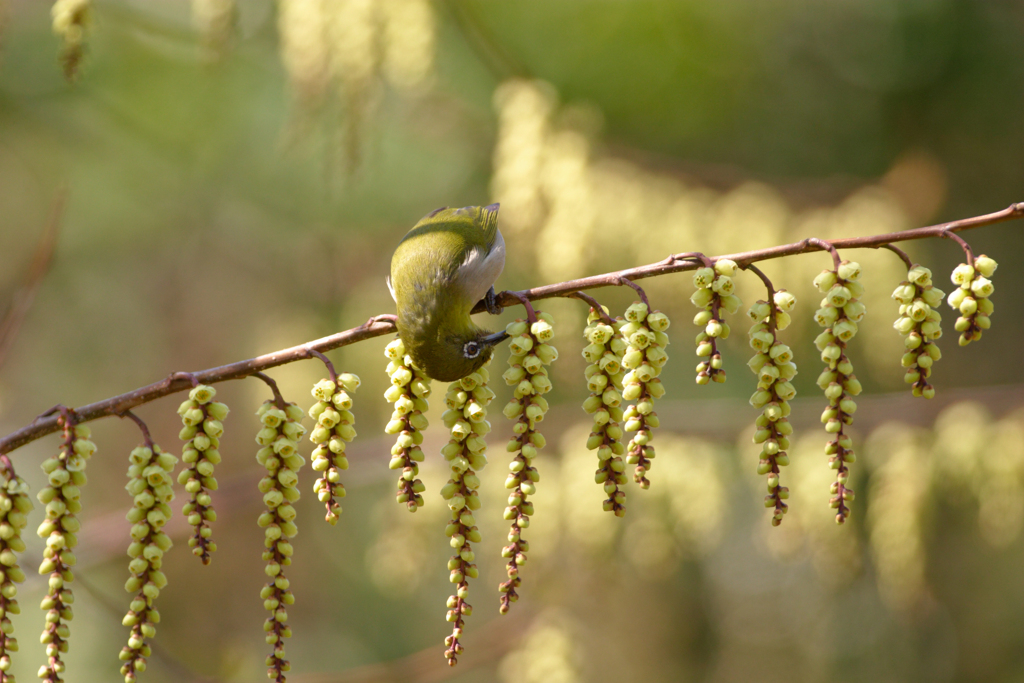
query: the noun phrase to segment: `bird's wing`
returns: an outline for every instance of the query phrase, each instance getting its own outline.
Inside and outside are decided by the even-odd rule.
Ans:
[[[502,271],[505,258],[505,245],[497,226],[498,204],[483,207],[445,208],[436,210],[419,221],[400,243],[393,257],[389,287],[395,300],[400,291],[407,307],[415,300],[428,308],[441,293],[456,294],[462,299],[461,306],[471,307],[485,295]]]
[[[407,236],[422,232],[450,229],[451,225],[470,229],[466,236],[472,244],[482,246],[488,253],[494,247],[498,234],[498,214],[500,206],[497,202],[487,206],[473,206],[457,208],[442,207],[431,212],[418,222]]]

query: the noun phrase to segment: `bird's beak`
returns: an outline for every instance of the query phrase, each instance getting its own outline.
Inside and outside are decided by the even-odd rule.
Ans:
[[[493,346],[503,341],[509,337],[509,333],[503,331],[483,337],[480,341],[487,346]]]

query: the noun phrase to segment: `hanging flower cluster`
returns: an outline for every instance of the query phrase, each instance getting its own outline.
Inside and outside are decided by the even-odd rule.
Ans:
[[[299,501],[298,474],[306,460],[297,451],[299,439],[306,433],[300,422],[304,412],[297,405],[278,400],[264,402],[257,413],[263,426],[255,439],[261,447],[257,452],[256,459],[266,470],[266,474],[258,484],[266,509],[258,519],[259,526],[265,530],[265,548],[263,559],[266,563],[265,572],[270,581],[261,590],[264,607],[271,615],[265,622],[266,642],[274,649],[265,661],[269,677],[278,683],[283,683],[291,665],[285,657],[284,639],[291,637],[291,630],[287,625],[287,605],[294,604],[294,597],[283,569],[291,564],[293,549],[290,539],[297,534],[295,502]]]
[[[696,337],[697,355],[701,360],[696,369],[697,373],[696,380],[698,384],[707,384],[712,381],[724,382],[726,377],[717,343],[718,339],[726,339],[731,331],[729,325],[724,321],[722,311],[732,314],[738,311],[743,302],[734,293],[735,285],[732,279],[738,264],[728,259],[720,259],[711,266],[707,266],[697,269],[692,280],[697,290],[691,297],[691,301],[697,308],[702,309],[694,318],[694,324],[703,329]]]
[[[606,321],[599,310],[591,309],[583,336],[589,343],[583,350],[583,356],[589,364],[585,371],[590,396],[583,402],[583,409],[594,417],[594,425],[587,442],[587,449],[597,451],[599,467],[595,474],[595,482],[602,485],[608,497],[603,504],[603,509],[622,517],[625,513],[625,492],[619,488],[626,484],[625,467],[622,457],[627,451],[622,441],[623,433],[620,423],[624,418],[621,389],[623,376],[622,357],[628,345],[619,331],[626,320]],[[602,312],[607,317],[607,309]]]
[[[865,289],[858,281],[862,272],[858,263],[843,260],[834,270],[823,271],[814,280],[815,285],[825,296],[814,317],[821,327],[827,328],[814,340],[827,367],[816,381],[830,403],[820,418],[832,439],[826,446],[830,467],[837,471],[837,478],[831,489],[830,506],[837,511],[836,522],[842,524],[850,513],[847,504],[854,500],[854,491],[848,487],[849,471],[848,464],[856,461],[851,438],[843,429],[852,423],[857,406],[853,398],[861,392],[861,385],[854,375],[852,364],[846,354],[847,342],[857,334],[859,321],[864,317],[865,307],[859,300]]]
[[[958,286],[948,297],[949,306],[960,313],[955,325],[956,331],[961,333],[959,345],[964,346],[981,338],[983,331],[991,327],[990,317],[994,311],[994,306],[990,298],[995,288],[990,279],[999,265],[993,259],[982,254],[974,260],[974,265],[961,264],[952,272],[951,281]]]
[[[528,527],[534,507],[527,497],[534,494],[540,477],[532,462],[546,442],[542,434],[537,431],[537,423],[542,421],[548,409],[548,403],[541,395],[550,391],[552,386],[546,366],[557,360],[557,349],[548,343],[554,337],[553,318],[547,313],[539,312],[534,323],[518,320],[505,327],[510,339],[509,369],[502,375],[507,385],[514,387],[514,396],[504,409],[505,416],[516,421],[513,430],[514,434],[507,446],[507,450],[514,455],[504,487],[511,490],[504,516],[512,524],[508,536],[509,544],[502,549],[502,556],[508,560],[507,569],[508,580],[499,585],[501,614],[509,612],[511,603],[519,599],[516,589],[522,583],[518,572],[525,561],[529,545],[521,536],[522,530]]]
[[[17,554],[25,551],[25,544],[20,534],[27,524],[27,514],[33,507],[27,483],[15,473],[9,463],[5,463],[0,491],[0,683],[14,683],[14,676],[10,673],[11,663],[10,653],[18,651],[17,639],[13,635],[13,625],[9,616],[20,614],[20,607],[16,598],[17,584],[25,581],[25,574],[18,564]]]
[[[899,317],[894,324],[895,329],[905,337],[906,352],[902,359],[902,365],[906,368],[905,381],[912,386],[912,395],[933,398],[935,394],[934,387],[927,381],[931,374],[933,363],[941,358],[941,353],[935,341],[942,336],[941,315],[938,308],[944,297],[944,293],[932,285],[932,274],[929,269],[915,264],[908,272],[907,279],[896,288],[892,296],[899,304]]]
[[[762,445],[757,471],[759,475],[767,475],[767,494],[764,505],[773,510],[772,525],[778,526],[788,510],[789,489],[780,485],[780,468],[789,465],[788,451],[793,428],[787,418],[791,411],[790,401],[797,395],[792,380],[798,372],[789,346],[779,342],[777,334],[788,327],[791,322],[790,312],[796,303],[795,297],[785,290],[775,291],[769,301],[759,300],[747,312],[754,323],[748,333],[750,346],[756,352],[747,365],[758,377],[757,389],[750,399],[750,405],[762,411],[755,423],[754,443]]]
[[[85,39],[92,22],[92,7],[91,0],[56,0],[51,8],[52,24],[53,32],[62,38],[60,57],[65,76],[69,80],[73,80],[77,77],[85,51]]]
[[[37,533],[46,543],[39,571],[40,575],[48,575],[48,591],[41,604],[41,608],[46,611],[46,624],[40,640],[46,647],[48,663],[40,668],[37,676],[48,683],[59,683],[65,666],[60,656],[68,651],[69,622],[73,616],[72,608],[73,596],[69,585],[74,579],[72,568],[77,560],[72,550],[77,544],[77,533],[81,526],[76,516],[81,510],[80,489],[86,482],[85,468],[88,458],[96,451],[96,446],[89,438],[91,434],[88,427],[76,424],[65,415],[62,419],[63,427],[63,443],[59,455],[45,460],[41,466],[49,484],[37,494],[38,500],[45,505],[46,518],[38,528]]]
[[[486,407],[494,397],[494,392],[488,388],[489,375],[486,365],[473,373],[449,385],[445,398],[447,409],[441,417],[451,433],[451,439],[441,452],[450,466],[451,477],[441,492],[453,515],[445,530],[452,548],[457,552],[449,560],[450,582],[456,585],[456,593],[449,597],[447,619],[453,626],[453,632],[445,640],[446,648],[445,656],[451,666],[457,664],[457,657],[464,650],[460,640],[464,626],[464,621],[472,612],[472,607],[466,600],[468,593],[468,580],[479,576],[471,544],[481,542],[481,535],[472,513],[480,508],[478,491],[480,480],[476,473],[487,465],[485,437],[491,427],[486,418]]]
[[[652,429],[661,425],[657,415],[653,410],[653,401],[663,396],[665,392],[664,386],[658,377],[668,358],[665,348],[669,342],[666,332],[670,323],[668,317],[660,311],[649,312],[648,304],[636,302],[627,308],[624,325],[619,328],[619,332],[628,344],[622,360],[622,367],[627,370],[622,379],[623,399],[632,402],[624,411],[625,432],[637,432],[628,445],[627,464],[635,465],[634,480],[644,489],[651,487],[645,473],[653,467],[651,461],[655,456],[655,449],[650,443],[652,439]],[[724,379],[724,370],[720,376]]]
[[[178,461],[174,455],[164,452],[147,438],[147,442],[131,451],[126,489],[133,499],[133,506],[126,517],[132,523],[131,534],[132,541],[128,549],[130,577],[125,585],[126,592],[136,593],[122,622],[131,629],[127,646],[122,649],[119,657],[124,663],[120,669],[126,683],[134,683],[139,673],[145,670],[150,647],[145,641],[154,638],[160,615],[153,603],[167,583],[167,576],[161,571],[163,555],[172,547],[172,540],[162,529],[171,514],[170,504],[174,498],[172,473]]]
[[[425,456],[420,446],[423,440],[423,431],[429,426],[426,415],[431,387],[431,380],[418,369],[407,354],[403,342],[397,338],[385,348],[385,354],[389,359],[387,370],[392,384],[384,394],[387,401],[396,404],[391,418],[384,431],[397,436],[396,443],[391,450],[390,469],[402,471],[398,483],[397,500],[413,512],[424,504],[422,493],[425,489],[423,482],[418,478],[419,470],[418,463],[423,462]]]
[[[209,524],[216,520],[216,513],[213,508],[210,492],[218,487],[213,468],[222,460],[219,450],[219,440],[223,433],[223,421],[230,410],[224,403],[211,401],[217,392],[212,386],[199,385],[190,390],[189,398],[179,406],[178,411],[184,426],[178,437],[185,442],[182,453],[182,460],[186,467],[179,473],[178,481],[190,495],[190,499],[183,507],[183,513],[194,530],[193,537],[189,539],[189,546],[205,565],[211,561],[210,553],[216,551],[217,545],[211,541],[212,529]]]
[[[205,58],[211,61],[221,59],[226,53],[238,23],[239,15],[236,0],[192,0],[191,6],[192,12],[192,23],[199,35]]]
[[[354,416],[351,411],[352,401],[350,394],[355,392],[361,381],[356,375],[345,373],[339,375],[336,382],[329,379],[322,380],[315,385],[311,393],[318,401],[309,409],[309,416],[318,423],[310,434],[310,441],[317,445],[312,454],[312,469],[323,474],[314,484],[313,490],[326,508],[325,519],[332,525],[336,524],[342,509],[336,499],[345,497],[346,492],[341,480],[341,471],[348,469],[349,464],[345,454],[346,444],[355,438]]]

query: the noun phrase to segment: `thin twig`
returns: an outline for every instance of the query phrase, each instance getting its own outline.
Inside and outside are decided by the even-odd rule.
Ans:
[[[756,266],[752,264],[747,264],[741,267],[745,270],[749,270],[759,276],[766,287],[768,295],[766,301],[770,308],[770,314],[767,320],[768,330],[773,336],[776,335],[777,325],[777,315],[779,310],[774,300],[776,291],[772,283],[765,273]]]
[[[527,321],[532,324],[532,323],[537,322],[537,315],[529,299],[525,296],[518,292],[511,292],[513,297],[519,300],[526,310],[527,314]]]
[[[377,315],[361,326],[310,342],[246,360],[193,373],[196,380],[209,384],[246,377],[257,372],[307,358],[309,348],[323,352],[394,332],[396,315]],[[565,296],[576,291],[620,285],[620,279],[636,280],[696,269],[702,263],[691,260],[700,256],[679,255],[648,265],[515,292],[505,291],[497,295],[498,304],[506,307],[529,301]],[[818,241],[834,249],[875,248],[891,243],[942,236],[946,233],[976,228],[1024,216],[1024,201],[997,212],[927,227],[866,237]],[[165,380],[77,409],[78,422],[85,422],[120,413],[140,405],[185,389],[187,380],[173,375]],[[811,245],[807,239],[795,243],[717,257],[711,260],[730,259],[742,267],[752,263],[821,250],[821,246]],[[0,453],[7,453],[59,429],[57,418],[49,414],[38,418],[28,425],[0,439]],[[485,312],[485,305],[481,302],[473,308],[473,313]]]
[[[194,373],[184,372],[174,372],[164,381],[172,381],[182,379],[186,380],[190,383],[192,388],[199,386],[200,382]]]
[[[963,250],[967,259],[967,264],[973,266],[975,261],[972,248],[970,246],[965,240],[954,233],[950,230],[944,230],[939,233],[941,237],[953,240],[959,244]]]
[[[579,299],[589,304],[592,310],[596,312],[605,323],[613,326],[614,322],[610,316],[605,310],[603,306],[594,298],[581,292],[577,291],[569,294],[568,297]]]
[[[914,264],[912,260],[906,252],[892,244],[887,244],[879,246],[891,251],[901,258],[901,259],[906,265],[909,270],[913,268]]]
[[[72,428],[80,422],[76,411],[72,408],[59,404],[42,415],[58,414],[57,418],[58,426],[62,428]]]
[[[768,303],[772,304],[774,298],[775,292],[774,286],[768,277],[756,266],[752,264],[747,264],[741,268],[748,270],[754,273],[762,280],[766,287],[768,292]]]
[[[834,265],[834,269],[838,269],[841,264],[842,260],[836,248],[832,243],[816,238],[809,238],[804,241],[808,246],[813,246],[819,249],[828,251],[832,257]]]
[[[323,362],[327,369],[329,374],[330,380],[334,383],[337,388],[338,384],[338,375],[332,362],[322,353],[316,349],[308,348],[307,351],[307,358],[316,358]]]
[[[147,426],[143,420],[130,410],[126,410],[119,415],[121,417],[130,419],[138,425],[143,434],[146,447],[153,448],[154,444]]]
[[[701,252],[689,252],[670,256],[668,260],[669,263],[688,261],[687,260],[698,262],[694,265],[700,265],[704,267],[714,267],[714,261]]]
[[[6,472],[6,477],[8,481],[15,479],[17,475],[12,462],[7,454],[0,454],[0,466],[2,466]]]
[[[625,277],[620,277],[617,283],[621,286],[627,286],[632,288],[638,292],[642,302],[650,309],[649,301],[645,292],[642,288],[631,280]]]
[[[276,407],[282,410],[286,408],[287,404],[283,397],[275,380],[262,372],[255,372],[252,376],[263,381],[270,387],[274,397],[274,402]]]

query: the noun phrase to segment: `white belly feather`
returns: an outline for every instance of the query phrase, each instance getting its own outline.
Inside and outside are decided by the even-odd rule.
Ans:
[[[483,298],[502,272],[505,260],[505,245],[501,232],[497,231],[493,248],[488,253],[481,247],[475,247],[469,252],[458,270],[457,283],[462,289],[467,300],[475,304]]]

